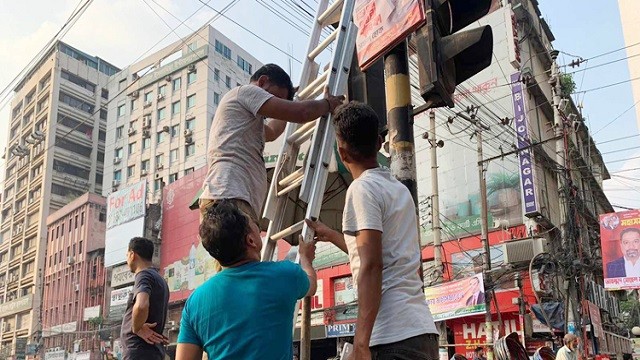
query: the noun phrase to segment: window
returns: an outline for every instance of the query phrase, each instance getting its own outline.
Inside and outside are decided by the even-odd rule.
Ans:
[[[170,151],[170,163],[172,163],[178,160],[178,149],[174,149]]]
[[[127,167],[127,177],[130,178],[134,176],[135,172],[135,165],[132,165]]]
[[[173,183],[174,182],[178,179],[178,173],[174,173],[169,175],[169,183]]]
[[[34,269],[34,261],[31,261],[23,265],[23,276],[32,273]]]
[[[228,88],[231,88],[231,79],[228,75],[226,76],[225,77],[225,83]]]
[[[187,106],[186,104],[187,109],[193,108],[195,106],[196,96],[195,94],[188,96],[186,100]]]
[[[197,78],[197,73],[195,72],[189,72],[187,76],[187,84],[191,84],[195,82]]]
[[[129,129],[136,129],[137,127],[137,120],[134,120],[129,122]]]
[[[144,102],[147,103],[152,101],[153,92],[151,91],[150,91],[144,94]]]
[[[95,84],[89,82],[76,75],[70,73],[62,69],[61,73],[61,77],[80,87],[90,91],[90,92],[94,93],[95,91]]]
[[[128,146],[128,154],[131,155],[135,153],[135,148],[136,143],[135,142],[133,143],[129,143]]]
[[[98,137],[100,141],[105,141],[106,139],[106,132],[101,130],[100,129]],[[100,160],[99,158],[99,161],[103,161],[105,160]]]
[[[144,137],[142,141],[142,149],[145,150],[150,148],[151,144],[151,138],[147,137]]]
[[[250,74],[252,73],[252,65],[240,56],[238,54],[237,59],[237,64],[241,69]]]
[[[173,116],[180,113],[181,107],[180,101],[179,101],[172,103],[171,107],[172,115]]]
[[[188,157],[195,154],[195,144],[189,144],[191,145],[187,145],[186,148],[185,157]]]
[[[155,157],[156,167],[161,166],[159,165],[163,165],[163,154],[160,154]]]
[[[92,114],[95,108],[94,104],[86,102],[77,98],[74,96],[68,94],[61,91],[59,94],[59,100],[69,106]],[[38,112],[42,109],[48,105],[48,97],[38,103],[38,107],[37,110]]]
[[[186,129],[194,131],[195,129],[195,118],[192,118],[185,121],[185,127]]]
[[[164,119],[166,114],[166,110],[163,106],[163,108],[158,109],[158,121],[160,121]]]
[[[137,109],[137,99],[132,99],[131,102],[131,108],[130,106],[131,111],[132,111],[136,109]]]
[[[107,99],[108,101],[109,95],[109,91],[106,89],[102,88],[101,91],[101,96],[103,99]]]
[[[107,110],[103,109],[100,109],[99,115],[100,117],[100,119],[105,120],[107,119]]]
[[[184,171],[185,176],[193,172],[194,170],[193,166],[192,168],[189,168]]]
[[[117,116],[120,117],[124,116],[125,114],[125,104],[122,104],[117,107]]]
[[[215,92],[214,93],[213,101],[215,105],[219,105],[220,101],[220,94]]]
[[[231,50],[225,45],[221,42],[217,40],[215,40],[215,50],[226,58],[229,59],[231,59]]]
[[[123,148],[116,148],[114,152],[114,157],[118,158],[122,158],[123,156]]]
[[[123,90],[126,86],[126,79],[123,79],[119,81],[118,86],[118,91],[119,91]]]
[[[188,48],[189,51],[195,51],[197,48],[197,41],[193,41],[195,42],[188,44],[187,48]]]
[[[154,190],[157,191],[161,190],[162,188],[162,179],[160,178],[154,180]]]
[[[181,78],[179,77],[175,79],[174,79],[172,83],[172,88],[174,92],[179,90],[181,86]]]
[[[219,69],[215,68],[214,71],[214,79],[215,81],[219,81],[220,79],[220,73]]]
[[[174,138],[178,136],[179,134],[179,125],[175,125],[171,127],[171,138]]]
[[[162,131],[156,134],[156,143],[159,144],[163,142],[164,140],[164,134],[166,134]]]
[[[148,171],[149,169],[150,162],[149,160],[145,160],[141,162],[141,170]]]
[[[122,174],[121,170],[118,170],[114,172],[113,177],[114,181],[121,181],[122,179]]]
[[[159,87],[158,90],[159,95],[165,96],[166,94],[166,88],[167,86],[165,85],[163,85]]]
[[[123,137],[123,132],[124,126],[118,126],[116,129],[116,139],[122,139]]]

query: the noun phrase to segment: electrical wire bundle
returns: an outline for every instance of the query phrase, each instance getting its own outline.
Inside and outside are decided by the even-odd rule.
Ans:
[[[494,345],[494,354],[496,360],[530,360],[526,350],[522,345],[520,341],[517,333],[514,332],[505,337],[502,337],[497,340]]]

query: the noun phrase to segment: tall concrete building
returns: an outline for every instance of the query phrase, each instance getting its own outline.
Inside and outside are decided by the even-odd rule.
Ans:
[[[618,0],[620,14],[625,46],[626,46],[627,63],[629,68],[630,78],[633,79],[640,77],[640,57],[632,57],[640,54],[640,46],[636,45],[640,42],[640,22],[638,16],[640,12],[640,2],[633,0]],[[636,81],[631,83],[634,99],[634,103],[640,102],[640,83]],[[640,106],[635,107],[638,130],[640,131]]]
[[[212,27],[207,27],[198,31],[185,40],[174,43],[138,62],[127,67],[111,78],[109,91],[115,99],[109,103],[103,192],[105,196],[127,184],[132,184],[146,177],[148,184],[148,198],[150,203],[160,203],[164,184],[172,183],[186,174],[206,165],[207,138],[215,111],[221,98],[228,90],[241,84],[247,84],[251,75],[261,64],[255,58]]]
[[[105,289],[104,247],[106,217],[106,199],[99,195],[87,193],[47,217],[48,240],[46,247],[46,259],[44,269],[44,283],[42,313],[43,341],[43,352],[58,348],[60,352],[82,354],[89,359],[101,359],[99,338],[92,331],[97,330],[102,323]]]
[[[8,145],[4,151],[5,167],[5,180],[2,194],[0,236],[0,343],[2,354],[15,353],[16,345],[22,353],[25,342],[37,341],[41,330],[41,306],[47,232],[45,221],[48,215],[87,192],[101,192],[107,115],[106,105],[109,95],[107,87],[109,77],[120,69],[97,57],[89,55],[62,42],[56,42],[18,84],[11,105],[11,119],[8,125]]]

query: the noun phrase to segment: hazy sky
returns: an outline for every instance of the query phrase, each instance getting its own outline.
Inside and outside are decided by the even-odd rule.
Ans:
[[[91,6],[63,40],[87,53],[101,57],[117,66],[123,67],[146,54],[153,52],[200,27],[217,14],[197,0],[94,0]],[[297,26],[307,30],[310,22],[292,7],[317,7],[317,0],[224,0],[209,0],[209,4],[218,10],[230,3],[235,4],[225,15],[246,27],[252,34],[225,18],[218,18],[212,25],[264,62],[276,62],[288,68],[290,61],[284,53],[291,53],[295,59],[303,59],[307,44],[307,36],[266,9],[261,4],[271,4],[277,12],[289,17],[298,16]],[[576,55],[586,59],[624,46],[616,1],[588,1],[577,7],[576,0],[540,0],[540,7],[556,38],[554,47],[564,52],[559,59],[560,64],[568,64]],[[18,1],[0,0],[0,88],[4,88],[59,29],[80,0],[32,1]],[[597,91],[591,91],[579,96],[578,102],[584,104],[583,113],[598,143],[638,133],[633,109],[618,118],[614,123],[603,129],[605,125],[634,104],[628,83]],[[625,206],[640,208],[640,171],[618,172],[606,185],[612,203]],[[580,91],[630,79],[626,61],[616,63],[576,73],[574,77]],[[606,153],[640,145],[640,136],[630,139],[605,143],[600,146],[611,172],[640,167],[640,159],[625,161],[618,160],[640,156],[638,149]],[[589,61],[580,68],[565,70],[573,71],[619,59],[640,51],[640,46]],[[6,140],[9,105],[0,111],[0,125],[4,127],[0,134],[0,148],[4,147]],[[173,33],[151,9],[152,8],[173,28],[190,15],[195,14]],[[294,59],[291,63],[293,79],[298,78],[301,65]],[[267,45],[259,36],[275,46]],[[166,36],[162,43],[151,47]],[[0,159],[0,169],[5,167]]]

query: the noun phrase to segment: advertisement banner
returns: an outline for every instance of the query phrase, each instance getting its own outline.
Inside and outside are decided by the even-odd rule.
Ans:
[[[14,300],[3,303],[5,304],[0,304],[0,317],[2,317],[24,311],[31,308],[33,300],[33,294],[27,295]]]
[[[355,332],[356,324],[354,323],[347,323],[343,324],[334,324],[325,326],[326,330],[327,338],[346,337],[355,336]]]
[[[479,314],[484,314],[486,310],[484,287],[482,274],[478,274],[472,277],[463,279],[456,281],[447,282],[443,284],[431,287],[425,288],[425,296],[434,320],[439,321]]]
[[[358,62],[363,71],[387,51],[402,41],[412,32],[425,22],[425,15],[421,1],[415,0],[356,0],[353,18],[355,24],[358,28],[356,43]]]
[[[601,338],[604,334],[604,329],[603,331],[601,316],[600,311],[597,305],[589,301],[586,301],[589,311],[589,316],[590,318],[594,336]]]
[[[109,314],[108,319],[115,319],[122,318],[126,310],[127,304],[129,300],[130,295],[132,294],[133,286],[129,286],[124,288],[111,290],[110,301]]]
[[[524,215],[528,217],[532,217],[540,215],[535,187],[535,170],[533,162],[532,149],[525,149],[518,153],[520,176],[524,207]],[[518,149],[523,149],[531,145],[529,130],[529,124],[525,102],[525,97],[523,91],[523,84],[520,82],[521,72],[511,74],[513,107],[514,111],[514,125],[517,136],[517,145]]]
[[[334,291],[335,305],[339,305],[354,304],[357,300],[357,291],[356,291],[352,276],[334,279]]]
[[[123,265],[116,266],[111,269],[111,287],[116,288],[120,287],[124,285],[133,284],[135,279],[135,274],[132,272],[127,264],[121,264]]]
[[[630,210],[621,212],[600,215],[600,229],[602,253],[604,273],[604,285],[605,289],[615,290],[626,289],[640,289],[640,210]]]
[[[49,351],[45,350],[44,356],[44,360],[65,360],[66,355],[66,351],[65,350],[61,350]]]
[[[456,353],[460,353],[470,359],[473,359],[473,353],[476,347],[486,347],[486,329],[483,316],[473,317],[455,320],[449,324],[452,329],[454,334],[455,344],[465,344],[463,345],[457,345],[455,348]],[[516,332],[522,337],[521,324],[517,313],[502,313],[502,326],[505,334]],[[493,321],[494,339],[498,339],[498,333],[500,326],[499,321]]]
[[[126,262],[126,254],[129,241],[132,237],[144,235],[144,218],[146,210],[146,179],[142,181],[124,188],[111,194],[107,199],[107,215],[105,241],[105,267],[109,267]]]
[[[101,305],[96,305],[98,306],[89,307],[85,308],[83,314],[83,321],[88,321],[88,320],[100,317]]]
[[[164,187],[163,191],[162,238],[160,264],[161,271],[168,284],[170,293],[170,302],[184,300],[199,286],[215,274],[213,260],[201,243],[198,237],[199,217],[199,211],[189,209],[189,205],[202,186],[206,173],[206,166]]]

